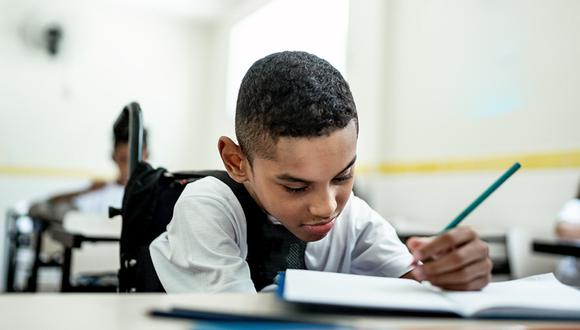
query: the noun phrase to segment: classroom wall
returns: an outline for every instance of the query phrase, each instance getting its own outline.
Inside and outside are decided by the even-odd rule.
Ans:
[[[421,1],[417,0],[403,1],[383,1],[351,2],[351,13],[349,64],[349,78],[362,117],[371,111],[381,112],[372,116],[379,118],[382,129],[362,144],[373,144],[382,161],[418,161],[531,152],[578,149],[580,132],[575,124],[580,120],[579,99],[575,92],[580,82],[580,66],[577,59],[580,54],[580,45],[576,41],[580,33],[580,22],[574,18],[580,10],[580,3],[573,0],[539,1],[514,0],[506,1]],[[371,126],[375,124],[361,118],[361,125]]]
[[[172,167],[192,166],[196,158],[194,153],[184,153],[184,145],[190,149],[196,144],[198,116],[205,103],[207,44],[206,27],[186,20],[126,9],[112,5],[87,4],[75,5],[74,1],[61,0],[44,5],[33,1],[13,1],[3,0],[1,36],[3,40],[1,90],[2,111],[0,121],[3,134],[18,140],[18,144],[4,138],[1,144],[0,166],[49,167],[86,170],[101,173],[112,170],[110,160],[112,124],[123,106],[133,100],[140,102],[143,108],[145,124],[151,131],[151,144],[152,158]],[[40,49],[27,43],[21,35],[21,28],[54,21],[61,22],[64,32],[61,54],[51,57]],[[55,125],[36,125],[49,122]],[[72,151],[76,157],[67,157]]]
[[[203,115],[206,104],[209,49],[211,25],[157,11],[141,10],[138,3],[119,5],[113,2],[59,0],[47,2],[24,0],[0,0],[0,169],[0,256],[4,245],[4,210],[20,200],[38,198],[85,184],[90,177],[111,178],[115,172],[110,156],[112,149],[112,125],[124,105],[133,100],[141,102],[145,124],[150,130],[151,162],[173,169],[195,169],[200,162],[196,150],[203,141],[199,132],[203,126]],[[61,52],[55,57],[51,57],[31,40],[30,35],[23,36],[23,29],[34,30],[52,22],[58,22],[64,30]],[[3,271],[0,275],[0,282],[4,286]]]
[[[564,202],[575,195],[580,179],[578,155],[580,148],[580,97],[577,92],[580,81],[580,43],[579,2],[572,0],[540,1],[517,0],[503,1],[448,0],[443,1],[396,0],[351,2],[349,77],[361,118],[359,186],[377,210],[402,228],[437,230],[454,217],[517,159],[522,161],[523,168],[467,219],[467,223],[484,232],[501,232],[511,227],[543,235],[551,235],[555,217]]]
[[[577,124],[580,120],[580,100],[577,90],[580,85],[580,42],[580,22],[577,18],[580,11],[580,2],[572,0],[540,1],[519,0],[501,1],[422,1],[394,1],[391,13],[393,35],[386,42],[392,56],[386,73],[391,82],[392,96],[386,105],[390,111],[388,120],[393,122],[384,140],[395,141],[383,147],[383,157],[390,160],[426,159],[563,150],[580,147],[580,131]]]
[[[218,152],[217,145],[218,139],[222,136],[227,136],[235,140],[234,119],[230,111],[235,105],[235,99],[228,98],[228,67],[230,52],[230,32],[234,26],[249,15],[269,4],[273,0],[245,0],[239,2],[222,15],[220,19],[213,23],[211,31],[208,31],[208,48],[211,55],[206,62],[210,73],[207,77],[208,102],[203,115],[204,126],[199,129],[198,135],[203,142],[199,146],[199,154],[203,155],[198,162],[198,167],[208,169],[223,168],[223,164]]]
[[[387,64],[390,60],[385,41],[389,39],[391,30],[386,27],[389,21],[385,19],[391,5],[390,1],[374,0],[368,0],[363,3],[350,0],[347,57],[347,67],[345,76],[350,86],[357,108],[359,119],[359,136],[357,157],[359,166],[366,166],[379,163],[382,158],[380,153],[382,142],[379,137],[385,128],[387,111],[385,109],[389,88],[385,74]]]

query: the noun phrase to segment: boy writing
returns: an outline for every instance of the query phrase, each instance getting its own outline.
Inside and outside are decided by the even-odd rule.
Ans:
[[[409,239],[408,246],[402,244],[391,225],[352,192],[359,125],[355,104],[348,85],[339,72],[326,61],[305,52],[283,52],[270,55],[254,63],[242,81],[237,102],[235,127],[238,144],[226,136],[219,139],[218,148],[228,175],[247,191],[252,200],[265,214],[264,221],[273,227],[284,228],[290,237],[304,243],[302,252],[298,249],[299,263],[287,266],[313,270],[429,280],[434,285],[453,290],[479,290],[490,281],[491,264],[487,247],[470,228],[459,227],[437,237]],[[267,241],[271,229],[261,231],[259,235],[249,234],[257,219],[246,219],[242,205],[228,186],[216,178],[207,177],[188,185],[175,205],[173,217],[165,232],[150,244],[150,252],[157,274],[166,292],[256,292],[263,288],[255,279],[255,258],[249,258],[249,249]],[[285,261],[296,259],[291,243]],[[264,250],[277,250],[276,243],[260,247]]]

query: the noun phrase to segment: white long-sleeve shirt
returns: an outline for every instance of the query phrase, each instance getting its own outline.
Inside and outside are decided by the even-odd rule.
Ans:
[[[167,292],[256,292],[250,277],[250,270],[246,260],[248,252],[246,219],[242,207],[231,189],[217,178],[207,177],[187,185],[176,203],[172,220],[167,227],[167,231],[154,240],[150,246],[150,252],[157,275]],[[398,238],[394,229],[389,223],[362,200],[352,194],[328,235],[319,241],[307,243],[305,254],[306,269],[324,271],[394,277],[400,277],[411,269],[412,256]],[[268,217],[275,224],[280,224],[276,219]]]

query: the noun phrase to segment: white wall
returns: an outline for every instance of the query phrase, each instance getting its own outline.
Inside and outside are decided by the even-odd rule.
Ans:
[[[453,0],[378,0],[374,1],[351,1],[350,44],[348,73],[361,118],[361,134],[359,142],[360,165],[395,164],[444,164],[473,160],[505,159],[519,155],[580,149],[580,97],[577,90],[580,85],[580,19],[580,2],[572,0],[538,1],[519,0],[499,1]],[[359,184],[377,210],[402,228],[438,230],[453,218],[502,173],[502,169],[491,170],[475,165],[475,170],[403,173],[398,171],[372,172],[359,176]],[[467,219],[465,223],[485,232],[500,232],[511,227],[551,236],[555,217],[564,202],[575,195],[580,177],[577,163],[562,159],[561,167],[523,168]]]
[[[207,93],[208,101],[207,106],[200,115],[199,120],[205,125],[199,129],[199,135],[203,142],[199,147],[199,152],[205,156],[199,160],[199,167],[209,169],[224,168],[217,149],[217,142],[220,136],[235,138],[234,118],[229,111],[232,106],[231,101],[236,102],[228,97],[228,68],[230,49],[230,31],[235,24],[252,13],[269,4],[271,0],[247,0],[239,2],[237,6],[225,13],[221,19],[213,24],[208,36],[209,42],[208,48],[211,55],[207,61]]]
[[[538,1],[521,0],[495,1],[456,0],[436,1],[394,1],[393,12],[392,38],[386,41],[393,54],[391,68],[387,73],[392,82],[392,95],[387,104],[392,131],[386,136],[398,142],[382,150],[383,158],[391,160],[425,159],[558,150],[580,147],[580,99],[577,90],[580,85],[580,19],[580,2],[572,0]]]
[[[118,6],[113,2],[59,0],[44,3],[30,0],[0,0],[0,181],[0,237],[4,237],[4,210],[19,200],[43,197],[52,192],[65,190],[83,183],[90,175],[113,177],[114,169],[110,158],[112,139],[112,125],[124,105],[133,100],[141,102],[145,124],[150,130],[151,162],[173,169],[189,169],[198,167],[204,157],[197,152],[199,145],[205,143],[199,133],[205,124],[198,119],[206,107],[208,90],[206,79],[210,73],[207,64],[212,26],[193,22],[189,19],[167,16],[133,6]],[[22,37],[21,29],[58,21],[64,29],[62,50],[55,58],[51,56]],[[54,169],[61,174],[47,176],[42,173]],[[17,176],[10,168],[21,169]],[[5,284],[1,273],[0,283]]]
[[[372,199],[370,201],[379,212],[403,228],[423,228],[435,231],[440,230],[486,189],[500,175],[492,171],[471,171],[467,172],[397,175],[384,175],[373,177],[373,183],[370,187]],[[563,170],[545,170],[537,171],[522,169],[511,178],[482,204],[463,223],[489,233],[500,233],[512,227],[528,228],[533,231],[544,230],[546,235],[550,235],[556,217],[563,203],[576,194],[577,184],[580,180],[580,173],[577,169]]]
[[[196,155],[182,151],[195,145],[192,123],[196,125],[197,114],[205,104],[205,61],[208,55],[206,29],[186,21],[127,10],[122,12],[115,6],[83,5],[75,6],[74,1],[59,1],[44,5],[33,1],[5,1],[3,5],[0,35],[3,41],[0,86],[2,112],[0,122],[2,134],[21,142],[12,144],[8,138],[1,141],[0,165],[68,168],[101,171],[110,170],[111,127],[122,106],[132,100],[138,100],[142,105],[146,126],[150,127],[153,157],[172,167],[195,165]],[[62,53],[53,58],[24,42],[19,34],[22,24],[45,20],[62,22],[64,33]]]
[[[386,113],[385,106],[390,89],[385,74],[390,57],[387,51],[385,40],[389,40],[391,30],[387,28],[389,20],[385,19],[390,11],[391,2],[380,0],[368,0],[363,3],[355,1],[350,1],[349,25],[347,59],[347,70],[346,77],[351,89],[357,108],[359,119],[359,136],[357,160],[359,164],[371,164],[382,161],[380,152],[383,142],[379,137],[387,124],[385,120]]]
[[[378,154],[381,161],[445,160],[449,157],[467,157],[580,148],[580,131],[576,125],[580,120],[580,99],[575,91],[580,84],[580,66],[577,60],[580,56],[580,21],[576,19],[580,9],[580,2],[572,0],[540,1],[517,0],[501,1],[452,0],[436,1],[415,0],[351,1],[350,51],[348,72],[361,117],[361,125],[367,125],[375,134],[360,133],[363,153],[371,144],[374,155],[365,157],[372,160]],[[382,129],[371,128],[377,121]]]

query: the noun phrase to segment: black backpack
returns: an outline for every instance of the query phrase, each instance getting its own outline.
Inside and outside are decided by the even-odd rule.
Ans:
[[[164,168],[155,169],[146,162],[139,162],[132,172],[126,187],[121,210],[111,214],[122,214],[122,226],[120,242],[119,292],[165,292],[155,271],[149,251],[149,244],[164,231],[172,218],[174,205],[187,184],[208,176],[215,177],[229,186],[240,202],[247,220],[248,236],[248,254],[247,258],[253,283],[258,291],[272,283],[277,272],[290,268],[304,268],[304,253],[306,244],[294,236],[282,226],[270,224],[266,215],[249,194],[242,184],[236,182],[224,171],[203,171],[170,173]]]

